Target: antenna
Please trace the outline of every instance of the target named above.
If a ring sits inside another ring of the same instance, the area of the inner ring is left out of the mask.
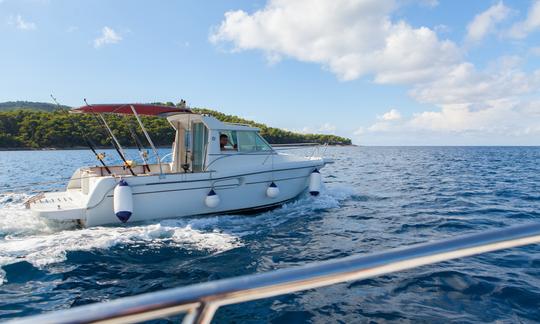
[[[69,111],[66,113],[68,114],[67,118],[73,125],[81,134],[87,145],[93,153],[97,159],[102,165],[108,173],[108,174],[112,174],[112,173],[104,161],[105,155],[104,153],[98,153],[95,148],[95,145],[91,140],[86,134],[79,124],[74,121],[70,115]],[[60,109],[60,105],[56,99],[51,93],[50,96],[55,103]],[[86,98],[85,101],[86,103]]]
[[[54,94],[50,94],[50,96],[57,106],[60,107],[60,105],[57,100],[53,95]]]

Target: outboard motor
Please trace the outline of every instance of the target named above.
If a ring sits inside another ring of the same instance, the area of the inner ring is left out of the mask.
[[[318,196],[320,192],[321,186],[321,175],[317,168],[311,173],[310,177],[309,186],[309,193],[313,196]]]
[[[126,223],[129,219],[132,214],[133,210],[133,204],[132,191],[126,181],[122,179],[114,189],[113,200],[114,212],[116,216],[122,223]]]

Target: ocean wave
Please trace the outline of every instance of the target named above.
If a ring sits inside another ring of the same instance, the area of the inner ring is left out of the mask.
[[[339,207],[340,202],[354,194],[353,190],[346,186],[333,186],[330,190],[325,189],[319,197],[312,197],[307,194],[294,201],[274,210],[253,216],[237,215],[179,218],[126,226],[108,226],[77,229],[70,225],[54,225],[36,217],[23,207],[24,201],[30,196],[23,194],[13,194],[9,197],[4,196],[0,201],[0,284],[5,280],[6,275],[1,266],[26,261],[36,267],[41,268],[47,265],[64,261],[69,251],[89,251],[97,249],[109,249],[117,245],[144,244],[155,246],[164,245],[214,253],[219,253],[243,246],[242,237],[258,232],[264,225],[275,226],[292,218],[319,210]]]

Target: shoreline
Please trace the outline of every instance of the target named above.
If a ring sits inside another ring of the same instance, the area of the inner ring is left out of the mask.
[[[15,148],[6,148],[2,147],[0,148],[0,152],[3,151],[59,151],[82,150],[91,150],[86,146],[81,146],[79,147],[58,147],[36,148],[30,148],[26,147],[22,148],[17,147]],[[95,147],[95,149],[100,150],[114,150],[114,148],[110,147]],[[126,146],[121,148],[126,149],[137,149],[137,147]],[[169,148],[172,146],[157,146],[156,148],[160,149],[161,148]]]
[[[0,147],[0,152],[5,151],[60,151],[83,150],[91,150],[85,146],[78,146],[76,147],[58,147],[36,148],[30,148],[26,147],[22,148],[22,147],[9,148]],[[328,146],[345,147],[357,147],[358,145],[351,144],[343,145],[338,144],[328,145]],[[115,150],[111,147],[97,147],[94,149],[105,150]],[[137,146],[123,146],[122,149],[137,149]],[[172,143],[171,145],[159,146],[155,147],[158,149],[167,148],[171,148]],[[293,144],[286,144],[290,146],[296,146]],[[319,145],[323,145],[325,144],[320,144],[316,143]],[[275,145],[280,145],[279,143]],[[309,145],[305,147],[310,147]],[[150,149],[151,148],[145,148]],[[317,145],[312,145],[315,146]]]

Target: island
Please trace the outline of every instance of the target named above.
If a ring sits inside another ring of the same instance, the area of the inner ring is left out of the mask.
[[[111,145],[107,135],[93,115],[83,114],[68,114],[69,107],[40,102],[18,101],[0,103],[0,149],[41,149],[54,148],[58,149],[81,148],[85,146],[84,134],[93,140],[96,145],[107,148]],[[191,108],[196,113],[212,115],[219,120],[224,122],[248,124],[261,130],[261,135],[271,144],[291,144],[308,143],[338,145],[351,145],[351,139],[329,134],[302,134],[268,126],[264,124],[205,108]],[[159,146],[169,146],[175,132],[165,118],[144,116],[143,121],[155,144]],[[113,115],[107,115],[107,120],[120,142],[133,145],[129,125],[134,122],[133,117]],[[176,106],[171,102],[161,103],[170,106]]]

